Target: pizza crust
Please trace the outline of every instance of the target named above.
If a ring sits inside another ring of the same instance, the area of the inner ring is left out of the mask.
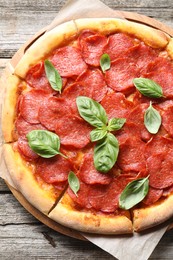
[[[171,38],[168,45],[167,46],[166,50],[168,53],[171,59],[173,59],[173,38]]]
[[[158,30],[145,25],[133,22],[128,21],[124,19],[110,18],[88,18],[84,19],[81,19],[75,20],[76,26],[78,28],[78,32],[80,32],[85,29],[96,30],[101,33],[106,34],[106,35],[111,33],[120,32],[131,34],[143,41],[148,45],[154,48],[163,48],[168,44],[170,37],[166,34]]]
[[[15,68],[14,73],[21,78],[25,78],[27,72],[31,66],[42,60],[52,52],[55,48],[59,47],[63,44],[68,42],[78,36],[78,35],[82,30],[87,29],[95,30],[106,35],[112,33],[119,32],[129,33],[142,40],[147,44],[155,48],[164,48],[168,44],[170,37],[164,33],[160,31],[141,24],[136,23],[127,21],[128,20],[113,18],[86,18],[84,19],[79,19],[72,21],[67,22],[56,27],[42,36],[35,42],[29,48],[19,62]]]
[[[134,231],[136,231],[138,232],[152,227],[162,223],[164,222],[173,216],[173,194],[172,194],[168,196],[168,197],[161,201],[159,201],[154,205],[149,206],[144,208],[136,209],[133,210],[133,225]]]
[[[18,91],[18,86],[20,82],[21,82],[19,78],[13,75],[12,75],[5,79],[4,78],[3,84],[5,87],[5,91],[3,99],[4,101],[2,107],[2,131],[5,143],[6,142],[10,142],[14,141],[13,138],[14,122],[16,110],[16,103],[18,95],[17,93]]]
[[[42,213],[47,214],[53,206],[56,200],[53,190],[49,189],[48,190],[48,185],[44,188],[39,186],[38,182],[37,181],[34,176],[32,167],[31,166],[29,167],[27,163],[23,160],[22,159],[20,155],[17,151],[14,151],[13,146],[12,144],[4,144],[3,149],[3,154],[7,169],[14,188],[21,192],[22,194],[27,200],[30,203],[36,208],[42,212]]]
[[[31,45],[19,62],[16,67],[13,73],[22,78],[25,78],[27,72],[31,66],[42,60],[56,48],[60,46],[62,44],[64,44],[68,42],[76,36],[77,32],[76,27],[73,21],[71,21],[60,25],[56,27],[42,36]]]
[[[77,210],[74,206],[74,204],[72,200],[67,193],[66,193],[59,203],[56,206],[49,214],[49,217],[59,223],[65,226],[84,232],[104,234],[122,234],[131,233],[133,232],[131,220],[126,216],[124,215],[113,216],[111,215],[97,214],[87,211]]]

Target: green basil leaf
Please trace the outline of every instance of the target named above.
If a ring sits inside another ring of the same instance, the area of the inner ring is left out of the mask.
[[[106,136],[107,132],[107,130],[105,129],[101,129],[97,128],[93,130],[90,132],[90,138],[92,142],[94,142],[102,139]]]
[[[108,134],[101,140],[97,143],[94,149],[94,165],[97,170],[104,173],[108,172],[114,165],[117,159],[119,151],[119,146],[118,141],[114,135],[110,133],[106,133]]]
[[[123,209],[127,210],[131,208],[136,205],[144,199],[148,192],[149,188],[149,182],[148,177],[144,178],[141,178],[133,181],[128,184],[123,191],[120,196],[119,201],[119,207]]]
[[[162,120],[161,117],[160,113],[153,107],[151,102],[150,101],[150,106],[148,108],[145,112],[144,117],[144,122],[145,126],[150,133],[155,134],[157,133],[161,125]]]
[[[133,81],[133,82],[135,86],[139,91],[141,93],[145,96],[153,98],[159,98],[163,97],[163,94],[162,87],[158,84],[152,80],[145,78],[135,78]]]
[[[126,121],[126,119],[124,118],[113,118],[109,120],[107,129],[109,130],[107,131],[116,131],[121,129]]]
[[[69,175],[68,176],[68,182],[70,187],[77,197],[77,192],[79,191],[80,187],[79,179],[78,178],[75,174],[74,172],[70,171]]]
[[[100,128],[106,125],[108,121],[107,115],[103,107],[97,102],[90,98],[84,96],[80,96],[78,97],[77,97],[76,101],[79,113],[82,118],[90,124],[95,127]]]
[[[110,69],[110,63],[111,65],[110,56],[109,55],[105,53],[105,54],[102,55],[100,61],[100,65],[103,72],[104,72],[109,69]]]
[[[60,92],[61,94],[62,85],[62,81],[61,77],[59,73],[54,66],[49,60],[45,60],[44,65],[47,78],[50,84],[53,89]]]
[[[63,155],[59,152],[60,146],[60,141],[59,136],[49,131],[45,130],[33,130],[27,134],[28,143],[32,150],[42,157],[46,158],[50,158],[58,154],[59,154]]]

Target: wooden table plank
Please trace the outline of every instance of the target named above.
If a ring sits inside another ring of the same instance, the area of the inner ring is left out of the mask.
[[[111,260],[115,258],[93,245],[89,242],[80,241],[60,234],[48,228],[33,217],[18,203],[4,183],[0,178],[0,259],[7,260],[14,258],[19,260],[24,259],[28,260],[31,259],[59,259],[57,260],[66,259],[106,259]],[[35,33],[48,24],[49,24],[66,1],[60,1],[54,0],[46,1],[24,0],[0,0],[0,75],[9,60],[19,47]],[[137,12],[157,19],[173,27],[173,0],[140,0],[119,0],[115,1],[111,0],[104,0],[103,2],[112,8],[119,10]],[[166,260],[173,260],[173,229],[165,234],[149,259]]]
[[[1,8],[0,13],[1,17],[0,30],[0,46],[4,46],[0,48],[0,58],[8,58],[12,56],[20,47],[26,40],[30,39],[31,36],[45,26],[49,24],[59,11],[62,7],[66,1],[54,1],[56,0],[48,1],[44,1],[26,0],[22,1],[8,0],[0,0],[0,6]],[[173,27],[172,15],[173,11],[173,7],[172,0],[163,1],[163,0],[146,1],[144,0],[140,1],[136,0],[123,0],[119,1],[105,0],[103,2],[112,8],[117,10],[121,10],[141,13],[151,17],[153,17]]]

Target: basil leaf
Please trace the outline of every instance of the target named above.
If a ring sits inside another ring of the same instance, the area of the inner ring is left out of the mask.
[[[80,96],[78,97],[77,97],[76,101],[79,113],[82,118],[90,124],[95,127],[100,128],[106,125],[108,121],[107,115],[103,107],[97,102],[90,98],[84,96]]]
[[[61,77],[59,73],[53,65],[49,60],[45,60],[44,65],[47,78],[50,84],[53,89],[60,92],[61,94],[62,85],[62,81]]]
[[[103,72],[104,72],[109,69],[110,69],[110,64],[111,64],[110,60],[110,56],[109,55],[105,53],[105,54],[102,55],[100,61],[100,65]]]
[[[92,142],[94,142],[102,139],[106,136],[107,132],[107,130],[105,129],[101,129],[97,128],[93,130],[90,132],[90,138]]]
[[[127,210],[131,208],[143,200],[147,194],[149,189],[149,182],[148,177],[144,178],[141,178],[133,181],[128,184],[123,191],[120,196],[119,201],[119,207],[123,209]]]
[[[70,173],[68,175],[68,182],[70,187],[77,197],[77,192],[79,191],[80,187],[79,179],[77,177],[74,172],[70,171]]]
[[[145,126],[150,133],[155,134],[157,133],[161,125],[162,120],[161,117],[160,113],[153,107],[151,102],[150,101],[150,106],[148,108],[145,112],[144,117],[144,122]]]
[[[117,159],[119,151],[119,146],[118,141],[114,135],[110,133],[108,133],[105,138],[98,142],[96,145],[94,149],[94,165],[97,170],[104,173],[108,172],[114,165]]]
[[[126,119],[124,118],[113,118],[109,120],[107,129],[109,130],[107,131],[116,131],[121,129],[126,121]]]
[[[33,130],[27,134],[28,143],[32,150],[42,157],[46,158],[50,158],[58,154],[59,154],[63,155],[59,152],[60,146],[60,141],[59,136],[49,131],[45,130]]]
[[[137,89],[145,96],[153,98],[159,98],[163,97],[163,94],[162,87],[158,84],[152,80],[145,78],[135,78],[133,81],[134,84]]]

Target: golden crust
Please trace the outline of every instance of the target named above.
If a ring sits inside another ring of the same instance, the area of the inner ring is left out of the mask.
[[[88,18],[84,19],[81,19],[75,20],[76,26],[77,27],[79,32],[85,29],[98,30],[100,33],[107,34],[118,32],[121,32],[131,34],[145,42],[148,46],[149,45],[154,48],[164,48],[168,44],[170,37],[166,34],[160,31],[144,25],[138,23],[132,22],[126,21],[128,20],[113,18]]]
[[[35,42],[31,45],[31,46],[26,52],[17,65],[14,72],[16,75],[22,78],[25,78],[26,74],[30,67],[46,57],[49,54],[57,47],[64,43],[68,41],[76,35],[77,31],[75,25],[73,21],[71,21],[60,25],[57,27],[48,32],[42,36]]]
[[[168,45],[167,44],[166,50],[168,53],[171,59],[173,59],[173,38],[171,38]]]
[[[69,196],[68,194],[65,194],[63,198],[61,200],[56,206],[49,214],[49,217],[59,223],[68,227],[84,232],[94,233],[107,234],[120,234],[131,233],[133,232],[132,227],[132,223],[130,219],[124,215],[115,216],[99,214],[95,214],[91,212],[81,211],[83,210],[78,210],[73,207],[73,202]]]
[[[14,123],[16,107],[17,93],[18,86],[20,82],[19,78],[12,75],[5,79],[4,79],[2,83],[5,87],[5,91],[3,99],[4,99],[3,105],[2,108],[2,131],[5,143],[6,142],[10,142],[14,141],[13,139],[13,135]]]
[[[6,165],[8,170],[8,174],[9,174],[13,185],[18,191],[22,193],[22,194],[32,205],[43,213],[48,215],[48,213],[54,204],[56,200],[56,199],[54,194],[55,193],[48,189],[47,190],[42,187],[40,187],[37,181],[34,176],[32,168],[28,167],[25,161],[23,160],[18,152],[14,151],[13,146],[10,144],[4,144],[3,150],[3,154]]]
[[[155,205],[153,205],[143,208],[133,210],[133,225],[134,231],[136,231],[138,232],[142,230],[150,228],[159,224],[162,223],[167,220],[171,217],[173,216],[173,194],[171,195],[170,195],[162,201],[158,201]]]
[[[26,52],[22,58],[17,65],[14,72],[16,75],[22,78],[25,78],[26,74],[30,67],[38,62],[43,59],[55,49],[55,48],[60,46],[71,39],[76,37],[79,32],[85,29],[97,30],[101,33],[106,34],[114,33],[119,31],[131,34],[138,38],[142,40],[147,44],[155,48],[164,48],[168,44],[169,40],[169,36],[162,32],[144,25],[128,21],[123,19],[111,18],[87,18],[85,19],[79,19],[72,21],[67,22],[58,26],[52,30],[48,32],[42,36],[35,42],[31,46]]]

